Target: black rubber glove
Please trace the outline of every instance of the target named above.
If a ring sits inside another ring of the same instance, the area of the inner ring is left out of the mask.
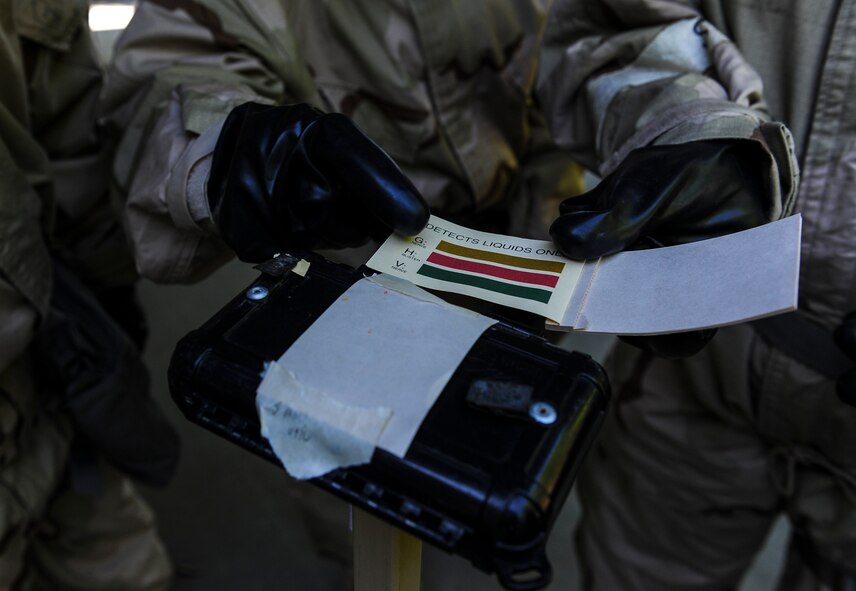
[[[842,322],[835,330],[833,336],[836,345],[849,357],[854,361],[854,367],[844,372],[837,380],[836,388],[839,399],[843,402],[852,406],[856,406],[856,310],[845,316]]]
[[[319,247],[344,247],[364,244],[370,237],[381,241],[393,231],[406,235],[417,234],[427,223],[429,212],[427,204],[389,156],[344,115],[323,113],[307,105],[275,106],[246,103],[232,110],[226,121],[215,148],[207,190],[213,216],[224,240],[244,262],[261,262],[280,252],[292,252]]]
[[[674,245],[706,239],[758,226],[768,221],[765,211],[766,191],[763,175],[770,162],[761,144],[750,140],[708,140],[676,145],[656,146],[635,150],[608,176],[590,192],[564,201],[550,231],[553,240],[564,254],[573,259],[584,260],[612,254],[631,248]],[[715,329],[686,333],[648,337],[622,337],[629,343],[663,357],[673,358],[689,356],[701,350],[714,335]]]

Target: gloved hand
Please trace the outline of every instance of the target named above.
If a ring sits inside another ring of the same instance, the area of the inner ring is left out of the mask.
[[[632,151],[619,166],[597,186],[585,194],[565,200],[560,206],[560,215],[550,227],[552,239],[566,256],[579,260],[595,258],[638,247],[666,246],[702,240],[758,226],[768,221],[765,209],[767,200],[764,176],[769,160],[760,144],[750,140],[707,140],[683,144],[648,147]],[[629,343],[663,357],[682,357],[697,353],[714,336],[715,329],[688,333],[650,337],[623,337]]]
[[[280,252],[326,247],[358,246],[371,238],[382,240],[392,231],[407,235],[417,234],[427,223],[429,212],[427,204],[389,156],[344,115],[323,113],[307,105],[275,106],[246,103],[234,109],[227,118],[214,152],[207,190],[213,218],[224,240],[244,262],[261,262]]]
[[[856,406],[856,310],[846,315],[841,323],[836,329],[833,334],[833,338],[837,346],[849,357],[854,361],[854,367],[844,372],[837,380],[836,387],[837,395],[841,401],[852,406]]]

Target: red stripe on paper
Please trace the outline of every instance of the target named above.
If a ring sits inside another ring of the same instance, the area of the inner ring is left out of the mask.
[[[472,272],[533,285],[539,285],[554,288],[559,280],[559,276],[514,270],[484,263],[450,257],[435,251],[427,258],[428,262],[444,267],[458,270]]]

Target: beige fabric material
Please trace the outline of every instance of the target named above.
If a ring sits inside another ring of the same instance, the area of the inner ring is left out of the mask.
[[[0,553],[0,588],[21,590],[52,589],[99,590],[110,591],[119,589],[154,591],[168,589],[173,576],[168,555],[158,536],[151,511],[126,478],[109,469],[105,470],[104,488],[96,496],[74,493],[60,472],[45,480],[45,461],[55,461],[54,466],[65,463],[51,454],[67,453],[67,443],[48,423],[43,423],[34,441],[36,453],[27,454],[28,462],[18,467],[14,475],[9,467],[2,470],[3,477],[14,477],[17,484],[14,488],[1,490],[4,515],[2,549]]]
[[[226,254],[195,190],[184,181],[191,160],[198,176],[208,164],[198,143],[236,105],[246,100],[279,103],[306,101],[326,111],[345,112],[394,158],[434,208],[459,219],[517,233],[543,236],[558,200],[579,190],[579,175],[566,156],[554,147],[532,96],[545,11],[538,3],[521,0],[459,0],[447,6],[428,1],[346,2],[245,2],[239,6],[223,0],[160,0],[143,2],[119,43],[115,61],[109,72],[103,108],[106,118],[123,133],[114,175],[125,202],[139,271],[160,281],[188,281],[210,272]]]
[[[674,22],[652,26],[644,18],[639,6],[619,2],[629,15],[639,15],[639,22],[628,16],[625,33],[595,36],[584,27],[601,25],[594,14],[607,21],[606,4],[573,0],[558,3],[547,31],[545,65],[538,90],[544,100],[556,140],[602,176],[611,173],[632,150],[648,145],[675,144],[706,139],[758,139],[770,153],[768,217],[771,221],[791,212],[799,170],[794,158],[790,133],[782,127],[781,134],[761,133],[762,126],[770,125],[760,76],[729,39],[710,23],[700,18],[681,18]],[[689,15],[695,10],[685,7],[680,13]],[[585,42],[569,43],[585,34]],[[589,16],[597,24],[591,25],[582,14]]]
[[[622,343],[607,364],[616,397],[611,416],[579,479],[579,490],[583,506],[583,522],[577,536],[586,570],[586,590],[733,589],[761,546],[775,517],[783,510],[797,529],[808,534],[826,558],[856,570],[856,432],[852,427],[856,410],[837,401],[833,384],[818,377],[807,379],[809,371],[755,337],[749,325],[723,329],[704,353],[685,361],[662,361]],[[821,589],[796,554],[789,557],[790,575],[781,590]]]
[[[103,489],[96,496],[75,493],[70,486],[68,460],[73,431],[67,419],[47,400],[40,400],[32,385],[32,369],[28,356],[22,355],[0,375],[0,589],[81,589],[90,590],[143,589],[147,590],[166,589],[172,575],[170,561],[157,535],[153,515],[126,478],[106,466],[103,470]]]
[[[136,491],[128,479],[109,467],[103,470],[103,489],[94,495],[77,493],[67,488],[51,502],[49,510],[38,525],[29,550],[29,581],[22,585],[22,589],[39,589],[56,588],[88,590],[124,590],[157,591],[169,589],[172,578],[172,571],[168,555],[158,536],[152,511]]]
[[[14,450],[4,442],[4,456],[12,450],[15,459],[4,461],[0,469],[1,484],[0,489],[0,589],[20,588],[22,581],[26,578],[34,534],[40,519],[47,510],[56,492],[60,487],[67,460],[71,434],[67,422],[60,417],[42,415],[37,422],[26,423],[11,415],[14,411],[4,400],[0,407],[4,427],[13,426],[17,431],[14,438]]]

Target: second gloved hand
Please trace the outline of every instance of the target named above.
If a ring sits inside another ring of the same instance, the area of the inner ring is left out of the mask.
[[[769,158],[760,143],[750,140],[708,140],[683,144],[648,147],[635,150],[608,176],[591,191],[562,202],[559,215],[550,228],[551,236],[559,248],[570,258],[581,260],[609,255],[636,246],[643,240],[649,245],[667,246],[697,241],[751,228],[768,222],[769,201],[763,177],[769,167]]]
[[[655,146],[635,150],[608,176],[591,191],[562,203],[559,216],[550,227],[551,237],[563,253],[573,259],[582,260],[596,258],[635,248],[673,245],[701,240],[755,227],[769,221],[770,200],[763,179],[771,161],[760,143],[749,140],[708,140],[676,145]],[[695,354],[714,336],[715,329],[653,337],[622,337],[625,341],[663,357],[681,357]]]
[[[243,261],[261,262],[280,252],[296,251],[318,247],[344,247],[361,245],[370,238],[383,239],[392,231],[407,235],[417,234],[427,223],[429,212],[427,205],[416,189],[387,154],[344,115],[323,113],[307,105],[275,106],[246,103],[234,109],[226,120],[215,149],[207,189],[212,214],[223,239]]]

